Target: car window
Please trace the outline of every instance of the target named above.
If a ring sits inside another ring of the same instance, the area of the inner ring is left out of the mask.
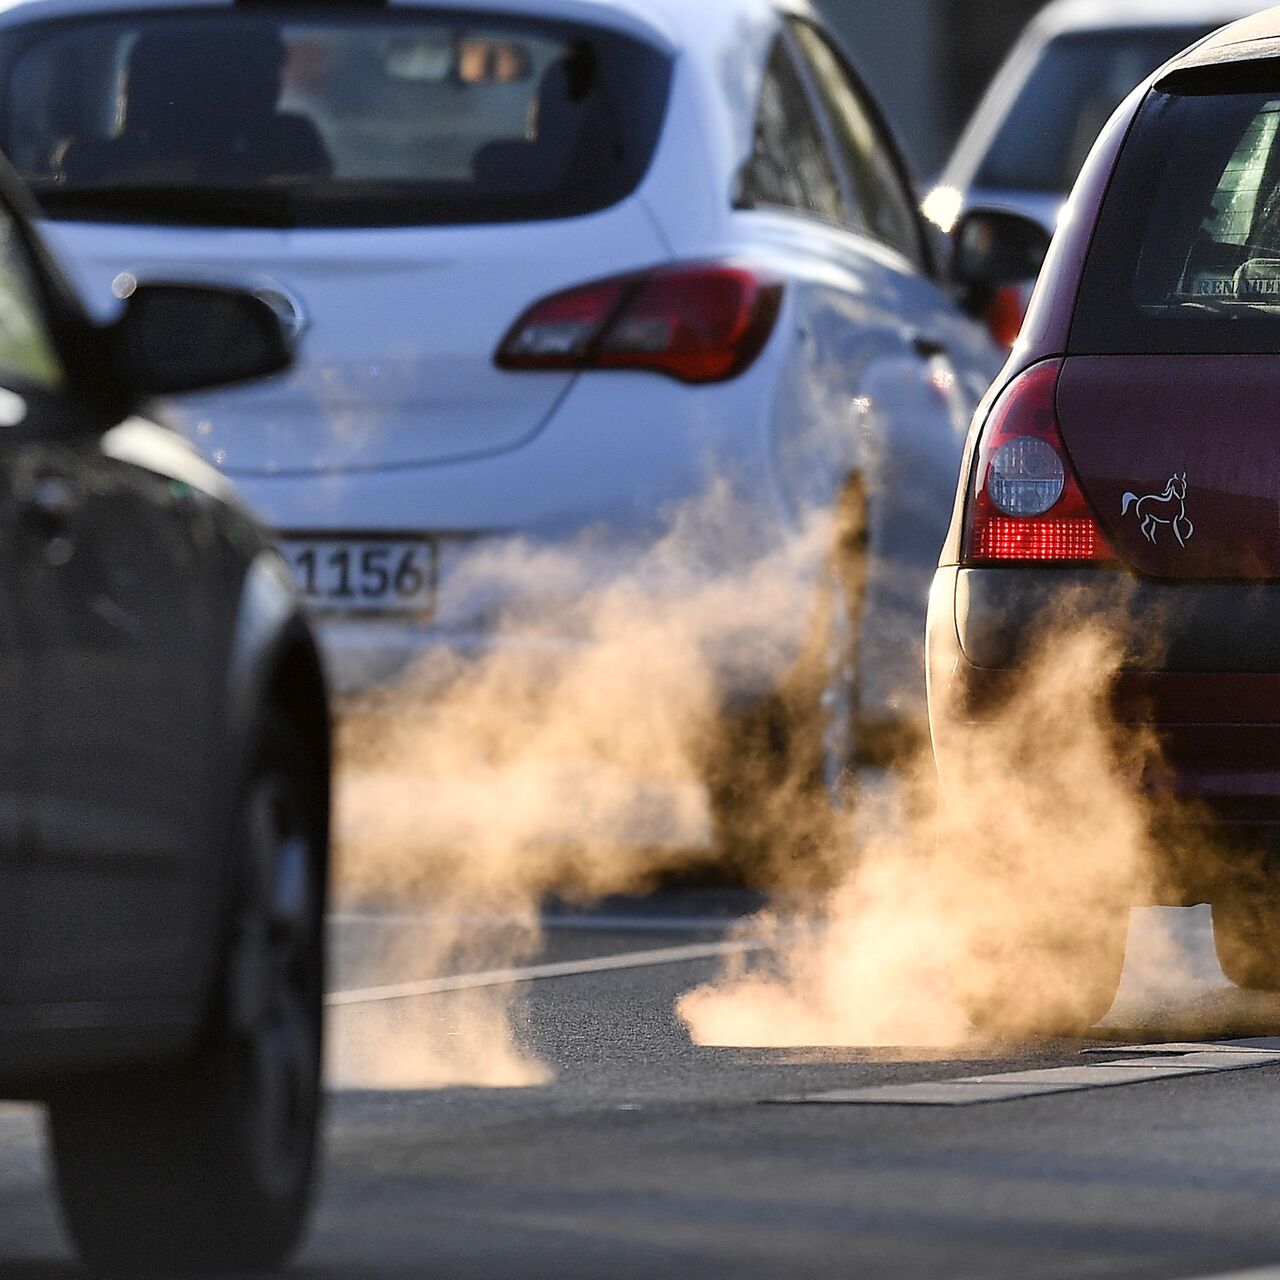
[[[53,390],[62,384],[63,374],[46,319],[39,303],[35,283],[35,268],[15,220],[5,207],[0,204],[0,384],[30,385]]]
[[[846,214],[840,186],[803,82],[784,41],[777,40],[770,54],[763,82],[757,116],[753,151],[744,174],[741,197],[746,206],[769,206],[797,211],[835,222],[844,221]]]
[[[644,177],[657,143],[668,100],[670,58],[647,44],[604,29],[569,23],[371,6],[302,8],[257,3],[216,13],[148,8],[143,12],[62,18],[7,29],[0,43],[0,144],[53,217],[256,226],[409,225],[531,220],[581,215],[608,207],[629,195]]]
[[[1156,92],[1149,96],[1121,157],[1086,268],[1073,325],[1072,344],[1105,351],[1280,351],[1280,91],[1218,94]]]
[[[874,114],[851,81],[842,58],[820,32],[809,23],[796,19],[790,24],[830,120],[850,186],[852,222],[856,228],[896,248],[918,265],[921,260],[920,232],[912,198],[903,183],[888,142],[883,136]]]
[[[981,187],[1066,195],[1073,185],[1101,129],[1126,96],[1163,63],[1209,32],[1209,24],[1067,33],[1048,42],[1005,115],[973,179]]]

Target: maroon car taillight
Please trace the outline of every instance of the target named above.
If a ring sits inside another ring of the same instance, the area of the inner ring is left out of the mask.
[[[687,383],[710,383],[728,380],[747,370],[763,350],[775,326],[782,298],[782,285],[749,268],[728,263],[671,267],[594,282],[540,301],[523,314],[502,343],[495,359],[499,367],[511,370],[636,370],[660,373]]]
[[[995,401],[981,436],[972,476],[973,487],[967,509],[963,556],[966,565],[1034,561],[1113,561],[1116,556],[1083,495],[1063,443],[1056,411],[1056,393],[1062,362],[1054,359],[1035,366],[1018,376]]]

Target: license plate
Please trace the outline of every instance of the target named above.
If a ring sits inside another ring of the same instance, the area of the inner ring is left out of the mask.
[[[292,538],[285,541],[282,550],[309,604],[319,609],[349,612],[423,614],[429,612],[433,604],[436,574],[436,547],[429,539],[382,537],[376,538]]]

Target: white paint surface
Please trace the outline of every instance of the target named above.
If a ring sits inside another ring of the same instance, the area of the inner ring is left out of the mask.
[[[960,1106],[1016,1100],[1035,1096],[1078,1092],[1280,1064],[1280,1051],[1275,1040],[1136,1046],[1109,1052],[1136,1055],[1081,1065],[962,1077],[950,1080],[878,1086],[824,1092],[774,1101],[806,1104]]]

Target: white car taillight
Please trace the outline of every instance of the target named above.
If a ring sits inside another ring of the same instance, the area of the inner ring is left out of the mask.
[[[782,299],[782,283],[741,265],[712,263],[674,266],[592,283],[543,300],[526,311],[502,342],[495,360],[500,368],[511,370],[627,370],[660,373],[687,383],[712,383],[734,378],[749,367],[764,348],[775,326]]]

